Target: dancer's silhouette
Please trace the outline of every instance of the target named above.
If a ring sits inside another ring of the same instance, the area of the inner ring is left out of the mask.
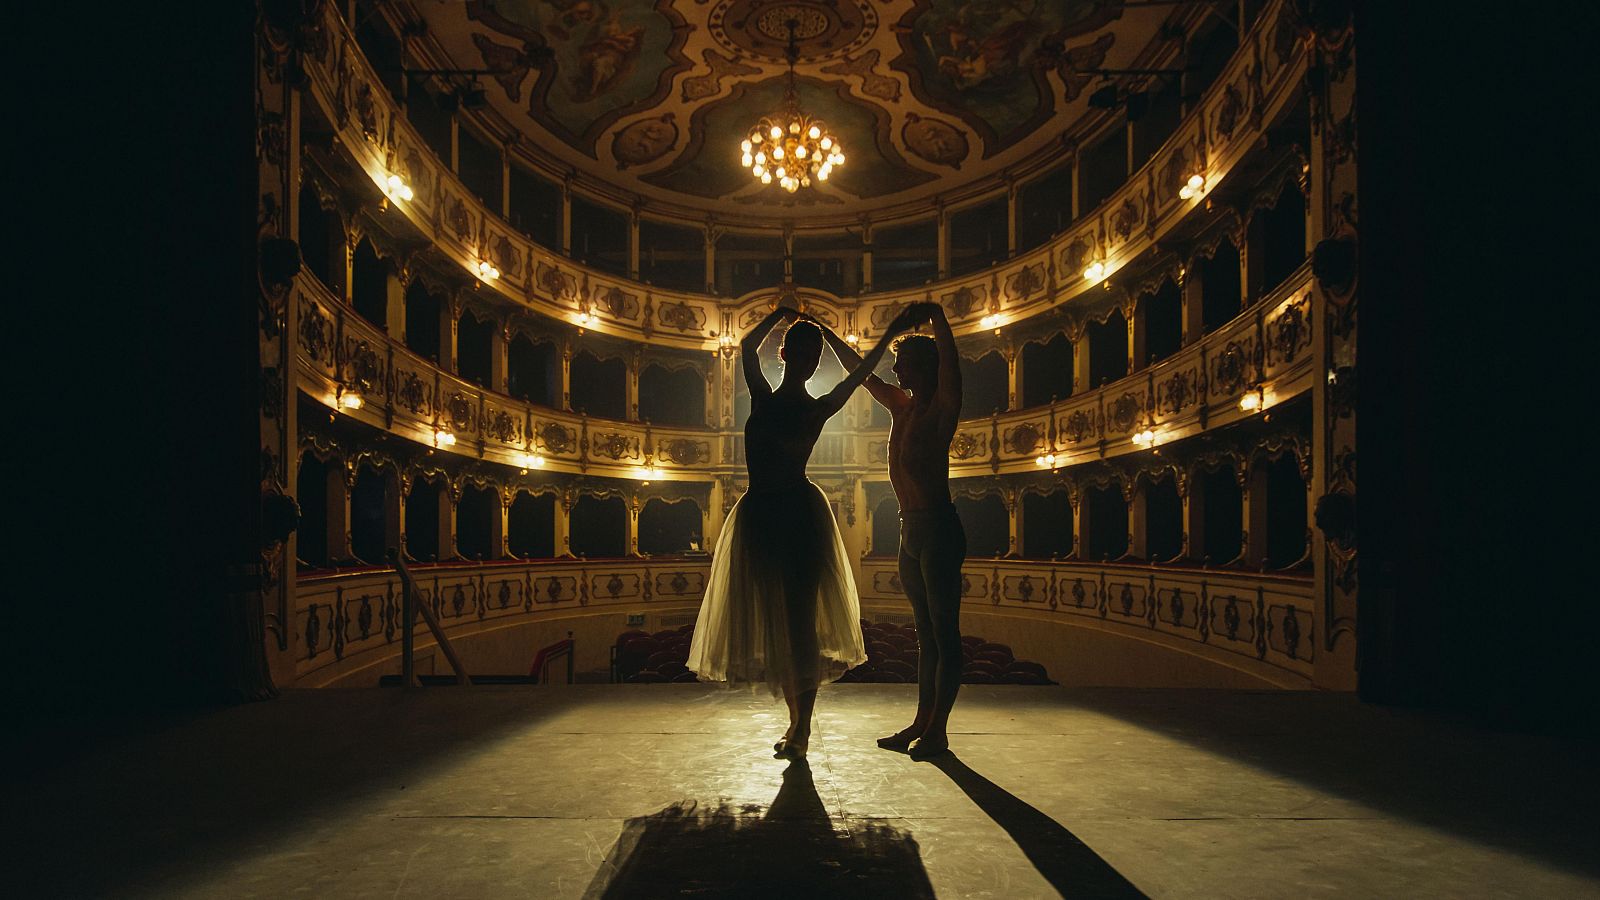
[[[794,309],[779,306],[741,341],[742,364],[753,406],[745,427],[745,453],[750,487],[729,513],[713,553],[712,568],[690,648],[688,666],[703,680],[765,684],[785,698],[790,714],[789,729],[774,746],[775,755],[803,758],[807,751],[817,687],[867,659],[859,622],[859,598],[837,526],[825,495],[805,477],[806,464],[827,419],[836,414],[881,358],[893,337],[911,326],[909,314],[898,316],[864,361],[851,352],[856,364],[839,384],[822,397],[812,398],[804,385],[818,367],[823,342],[820,329]],[[761,371],[758,355],[761,344],[779,321],[790,322],[780,354],[785,364],[782,383],[772,390]]]
[[[896,343],[893,371],[900,386],[895,388],[874,375],[864,379],[867,390],[893,415],[889,446],[889,475],[901,509],[902,527],[898,569],[902,585],[911,603],[920,648],[918,672],[919,700],[913,724],[877,742],[886,749],[907,750],[919,760],[948,750],[947,722],[959,689],[963,665],[959,617],[966,536],[950,498],[948,455],[959,417],[962,395],[961,376],[953,335],[942,308],[934,302],[913,303],[902,313],[914,323],[930,322],[934,337],[913,334]],[[858,359],[847,343],[827,328],[823,331],[839,359],[852,362]]]

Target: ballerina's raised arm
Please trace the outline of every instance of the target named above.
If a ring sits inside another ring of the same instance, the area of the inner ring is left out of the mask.
[[[766,337],[780,321],[793,320],[799,318],[801,314],[791,307],[779,306],[752,329],[740,342],[741,358],[746,383],[753,402],[758,398],[763,399],[771,395],[772,389],[762,370],[759,359],[759,350]]]

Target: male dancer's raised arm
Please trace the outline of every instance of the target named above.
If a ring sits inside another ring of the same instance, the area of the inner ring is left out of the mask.
[[[818,327],[849,375],[820,400],[830,416],[838,412],[857,388],[865,383],[874,397],[878,397],[880,391],[900,393],[891,388],[874,374],[875,369],[897,336],[912,327],[917,321],[912,307],[908,307],[899,313],[877,343],[864,358],[859,355],[831,329],[813,317],[802,316]]]

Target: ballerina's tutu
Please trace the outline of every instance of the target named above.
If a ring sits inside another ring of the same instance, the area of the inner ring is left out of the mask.
[[[702,680],[766,685],[776,696],[790,680],[802,691],[835,679],[866,659],[860,619],[858,594],[839,531],[825,496],[815,484],[805,480],[775,489],[750,490],[732,508],[716,543],[705,595],[694,631],[687,664]]]

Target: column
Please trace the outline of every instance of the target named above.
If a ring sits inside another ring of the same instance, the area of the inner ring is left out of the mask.
[[[342,461],[336,460],[327,467],[326,500],[326,558],[331,566],[350,559],[352,555],[350,544],[351,494],[354,478],[354,469],[348,468]]]
[[[440,367],[445,371],[453,374],[458,372],[457,362],[459,321],[463,308],[458,295],[453,294],[439,305],[440,321],[440,340],[439,357]]]
[[[1016,255],[1018,248],[1018,188],[1014,180],[1007,178],[1007,259],[1012,258]]]
[[[715,295],[716,291],[716,257],[715,253],[717,238],[721,231],[712,222],[708,221],[704,234],[705,262],[704,273],[706,293]]]
[[[405,301],[406,283],[399,274],[386,266],[385,275],[385,332],[391,338],[403,343],[405,331],[406,305]]]
[[[1245,563],[1252,567],[1261,567],[1267,555],[1267,493],[1268,469],[1266,465],[1259,465],[1253,460],[1248,463],[1247,473],[1243,481],[1242,492],[1243,513],[1242,518],[1242,548]]]
[[[629,213],[628,271],[630,279],[637,281],[640,277],[640,215],[636,206]]]
[[[1023,408],[1023,383],[1022,348],[1013,340],[1004,348],[1003,353],[1007,366],[1008,384],[1008,410],[1017,410]]]
[[[554,504],[553,552],[556,557],[573,557],[570,545],[570,513],[576,498],[569,487],[559,493]]]
[[[1182,345],[1188,346],[1201,339],[1204,335],[1203,298],[1204,275],[1201,269],[1191,263],[1182,269],[1179,277],[1182,325]]]
[[[501,321],[492,332],[490,390],[503,394],[509,394],[509,348],[512,335],[512,330],[507,322]]]
[[[1071,506],[1073,534],[1072,559],[1087,560],[1089,548],[1089,522],[1087,492],[1081,489],[1069,489],[1069,501]]]
[[[451,172],[459,174],[459,122],[453,114],[450,118],[450,157],[448,162]]]
[[[1020,558],[1023,552],[1024,541],[1023,497],[1020,491],[1013,490],[1007,492],[1004,498],[1008,515],[1008,558]]]
[[[438,531],[439,561],[455,559],[459,557],[456,542],[456,527],[461,493],[459,487],[447,483],[439,488],[440,494]]]
[[[627,356],[625,366],[625,397],[627,421],[636,422],[640,419],[638,407],[639,397],[639,385],[642,362],[642,352],[636,348]]]
[[[1071,160],[1071,217],[1073,221],[1077,220],[1080,214],[1081,197],[1082,193],[1081,186],[1081,168],[1079,155],[1075,151]]]
[[[1090,342],[1088,329],[1085,323],[1079,330],[1078,334],[1071,335],[1073,355],[1073,393],[1078,394],[1093,389],[1094,385],[1090,384]]]
[[[635,495],[627,497],[626,538],[625,546],[627,555],[635,557],[639,556],[638,527],[639,516],[642,506],[641,499]]]
[[[1268,286],[1262,284],[1263,278],[1262,227],[1261,220],[1258,216],[1242,231],[1238,243],[1241,283],[1240,309],[1247,307],[1262,294]]]
[[[862,219],[862,232],[863,250],[861,258],[861,293],[870,293],[873,289],[873,236],[872,223],[868,220]]]
[[[1148,330],[1147,323],[1148,304],[1142,301],[1150,296],[1146,295],[1136,299],[1126,312],[1128,365],[1127,370],[1129,374],[1142,370],[1147,365],[1149,358],[1147,343]]]
[[[571,375],[571,364],[573,353],[572,342],[570,338],[562,338],[560,345],[560,409],[570,412],[572,408],[570,397]]]
[[[718,373],[720,357],[713,355],[713,367],[704,372],[705,398],[705,425],[709,428],[716,428],[718,421],[717,396],[716,386],[718,381]]]
[[[943,280],[949,277],[950,266],[949,253],[949,217],[941,201],[938,205],[936,218],[937,230],[936,234],[937,250],[937,279]]]
[[[1132,491],[1127,495],[1129,539],[1129,555],[1136,559],[1148,560],[1148,492],[1150,485],[1149,479],[1139,479]]]
[[[402,480],[397,472],[390,470],[383,473],[384,481],[384,560],[370,560],[366,562],[379,563],[387,562],[387,550],[401,550],[403,543],[403,522],[404,492]]]
[[[500,153],[501,167],[501,180],[500,215],[509,222],[511,217],[510,210],[510,188],[511,166],[509,149],[503,146]]]
[[[571,257],[572,237],[572,229],[571,225],[572,213],[572,202],[571,179],[569,175],[563,181],[561,198],[560,221],[560,248],[563,255]]]
[[[496,509],[491,516],[489,542],[490,559],[506,559],[509,555],[507,542],[509,511],[509,494],[495,487]]]
[[[1203,560],[1205,549],[1205,493],[1199,471],[1195,470],[1185,474],[1179,481],[1179,487],[1183,528],[1183,558],[1196,562]]]

